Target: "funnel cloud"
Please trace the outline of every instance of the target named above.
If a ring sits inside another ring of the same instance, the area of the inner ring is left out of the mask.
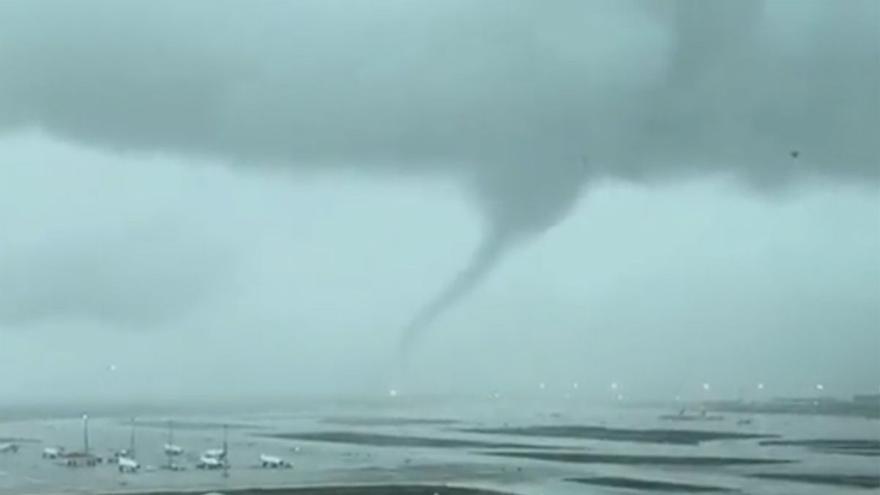
[[[466,267],[432,301],[421,310],[405,328],[402,344],[402,351],[407,352],[413,346],[416,340],[435,319],[473,289],[480,280],[488,274],[508,247],[506,239],[497,235],[491,235],[483,240]]]
[[[406,327],[401,348],[406,352],[410,350],[420,335],[439,316],[476,287],[508,251],[531,237],[537,236],[563,219],[576,204],[589,171],[589,162],[583,158],[567,165],[558,167],[548,173],[539,167],[486,181],[483,187],[495,189],[483,190],[481,196],[490,200],[483,208],[489,216],[488,228],[479,246],[464,269],[431,301],[422,309]]]

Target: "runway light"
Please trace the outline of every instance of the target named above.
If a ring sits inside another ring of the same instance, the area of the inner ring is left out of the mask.
[[[544,390],[546,388],[546,384],[544,382],[540,382],[542,383],[539,383],[539,389]]]
[[[702,386],[703,390],[709,391],[710,389],[711,388],[709,383],[703,383]]]
[[[398,396],[398,392],[397,390],[392,388],[388,391],[388,395],[391,397],[396,397]]]
[[[818,391],[822,391],[824,390],[824,386],[822,384],[818,384],[817,383],[816,388]]]
[[[757,387],[759,390],[763,390],[765,387],[766,386],[762,383],[758,383],[757,386]]]
[[[619,388],[619,384],[616,382],[612,382],[610,386],[612,390],[617,390]]]
[[[578,382],[574,382],[572,385],[573,388],[575,389],[579,389],[579,384]]]

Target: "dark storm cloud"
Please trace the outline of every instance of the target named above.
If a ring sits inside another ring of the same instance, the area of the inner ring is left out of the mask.
[[[874,2],[690,2],[561,2],[557,3],[463,2],[260,2],[244,4],[232,2],[4,2],[0,19],[0,121],[5,128],[35,125],[64,136],[113,148],[203,153],[236,161],[385,168],[410,172],[456,169],[474,177],[488,195],[506,196],[498,180],[522,188],[511,175],[524,181],[569,174],[569,164],[585,154],[595,158],[594,173],[640,177],[662,174],[669,168],[733,171],[754,178],[812,172],[830,176],[876,178],[878,152],[869,139],[878,128],[878,5]],[[800,148],[804,159],[795,164],[785,158],[791,148]]]
[[[766,188],[805,176],[850,181],[878,180],[880,153],[873,142],[880,129],[880,47],[880,4],[870,0],[842,2],[679,1],[531,2],[485,1],[412,2],[322,1],[285,2],[3,2],[0,13],[0,130],[36,126],[61,137],[115,150],[195,154],[242,165],[269,164],[307,168],[351,168],[395,174],[445,174],[459,177],[473,190],[487,218],[485,245],[454,286],[470,287],[493,262],[480,253],[502,254],[517,240],[540,233],[563,218],[592,179],[603,177],[643,180],[698,174],[729,174]],[[791,149],[800,150],[800,159],[789,158]]]

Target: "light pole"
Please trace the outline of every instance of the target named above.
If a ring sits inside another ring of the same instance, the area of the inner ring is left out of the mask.
[[[83,436],[84,444],[83,442],[84,450],[84,454],[88,455],[90,450],[89,441],[88,418],[88,414],[83,414],[82,418],[83,420]]]

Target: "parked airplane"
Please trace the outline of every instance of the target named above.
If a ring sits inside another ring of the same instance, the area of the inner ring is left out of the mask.
[[[169,464],[170,462],[170,458],[182,455],[184,453],[184,449],[178,445],[174,444],[174,439],[173,422],[169,420],[168,425],[168,441],[165,443],[163,448],[166,455],[169,456]]]
[[[225,459],[208,455],[207,454],[203,454],[196,465],[197,469],[212,470],[221,469],[225,467],[226,463]]]
[[[130,442],[128,448],[117,451],[114,455],[118,468],[119,472],[128,472],[133,473],[138,471],[140,467],[139,463],[135,459],[135,419],[132,417],[131,422]]]
[[[222,460],[226,458],[226,453],[225,448],[215,448],[211,449],[208,449],[204,451],[202,455],[206,457],[216,458]]]
[[[225,424],[223,427],[223,444],[222,448],[209,449],[203,452],[196,466],[198,469],[213,470],[222,469],[224,477],[228,476],[228,471],[229,467],[228,460],[228,429]]]

